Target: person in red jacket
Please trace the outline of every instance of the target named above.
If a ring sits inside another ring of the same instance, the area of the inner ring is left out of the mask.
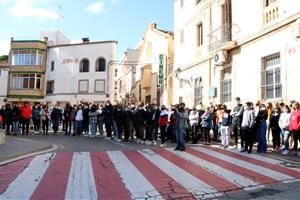
[[[297,102],[293,104],[293,112],[291,113],[290,120],[289,129],[292,133],[294,140],[294,150],[293,154],[296,155],[297,155],[298,143],[298,139],[300,142],[300,104]]]
[[[22,135],[28,135],[29,129],[30,120],[32,115],[32,109],[29,105],[28,102],[24,102],[24,104],[25,105],[21,106],[20,111],[22,122]]]
[[[168,119],[168,111],[167,113],[166,108],[163,104],[161,107],[161,110],[159,118],[159,123],[161,138],[161,143],[160,147],[166,147],[165,140],[167,131]]]

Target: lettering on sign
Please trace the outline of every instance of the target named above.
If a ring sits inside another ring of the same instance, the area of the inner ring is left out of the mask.
[[[164,77],[165,79],[164,75],[165,77],[164,71],[166,67],[166,56],[163,54],[159,54],[159,67],[158,80],[158,84],[159,86],[164,85]]]
[[[62,64],[66,64],[75,63],[79,63],[79,59],[78,58],[74,59],[70,58],[65,58],[67,59],[63,59]]]

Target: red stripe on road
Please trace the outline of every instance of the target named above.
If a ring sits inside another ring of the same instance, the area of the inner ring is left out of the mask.
[[[29,157],[31,158],[27,158],[11,163],[6,165],[0,166],[0,194],[4,192],[9,185],[10,184],[15,180],[18,175],[23,171],[25,167],[27,167],[32,160],[33,160],[33,157]]]
[[[237,158],[244,161],[260,166],[275,171],[300,179],[300,172],[295,171],[285,167],[279,165],[268,163],[263,161],[248,157],[243,156],[237,153],[232,152],[218,148],[212,147],[205,147],[207,148],[214,151],[221,153],[222,153],[231,157]]]
[[[165,173],[159,168],[139,153],[135,151],[131,151],[130,150],[126,151],[123,151],[123,153],[134,165],[143,175],[156,189],[157,191],[161,193],[165,200],[166,199],[194,199],[192,194],[186,189],[183,187],[171,177]]]
[[[94,176],[96,187],[98,198],[98,199],[109,200],[113,199],[116,200],[120,200],[131,199],[129,192],[126,188],[119,175],[112,162],[107,154],[108,153],[100,152],[92,152],[91,154],[91,158],[93,169]]]
[[[35,200],[44,199],[50,199],[61,200],[65,199],[65,195],[68,183],[69,174],[70,172],[73,155],[73,153],[56,153],[48,168],[37,187],[36,188],[30,199],[32,200],[37,199]]]
[[[208,185],[214,188],[218,191],[221,192],[226,190],[227,191],[242,191],[242,189],[238,186],[229,181],[228,181],[221,177],[214,174],[209,171],[189,162],[184,159],[177,156],[166,150],[162,149],[154,149],[153,151],[166,159],[174,164],[192,175]]]
[[[278,182],[278,181],[269,177],[243,167],[238,166],[231,163],[215,157],[209,155],[193,149],[191,148],[187,148],[186,151],[187,152],[197,157],[205,160],[212,163],[220,166],[223,168],[231,171],[245,177],[258,183],[264,184],[268,184]]]

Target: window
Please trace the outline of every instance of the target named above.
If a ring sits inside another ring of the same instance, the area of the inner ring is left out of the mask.
[[[203,45],[203,27],[202,23],[201,23],[197,25],[197,47],[199,47]]]
[[[79,80],[79,93],[87,93],[88,92],[89,84],[88,80]]]
[[[225,103],[227,102],[231,102],[232,98],[232,85],[231,72],[231,68],[227,69],[226,68],[223,72],[221,87],[222,102]]]
[[[197,105],[200,100],[201,102],[203,97],[203,93],[202,78],[200,77],[196,79],[195,78],[194,85],[194,103],[195,107]]]
[[[265,2],[265,7],[268,7],[271,3],[277,1],[275,0],[264,0]]]
[[[106,60],[103,58],[99,58],[98,60],[97,58],[96,65],[96,70],[94,71],[98,72],[102,72],[106,71]]]
[[[46,88],[46,94],[53,94],[54,92],[54,81],[47,81]]]
[[[10,89],[41,89],[41,75],[39,74],[12,74],[10,78]]]
[[[42,50],[13,50],[12,53],[12,65],[15,66],[41,66],[42,64],[42,60],[43,56],[42,54]]]
[[[180,8],[182,8],[186,5],[185,4],[184,0],[180,0]]]
[[[51,71],[54,71],[54,66],[55,62],[53,61],[51,61]]]
[[[180,42],[181,44],[184,43],[184,29],[182,29],[180,33]]]
[[[262,97],[265,99],[275,99],[282,98],[282,93],[281,72],[281,66],[280,53],[277,53],[272,55],[264,57],[262,60],[263,64],[262,75]]]
[[[104,93],[105,91],[105,80],[95,80],[95,92],[97,92]]]
[[[118,69],[116,67],[115,72],[115,77],[117,77],[118,73]]]
[[[80,72],[85,72],[83,73],[88,72],[89,72],[89,60],[87,59],[83,59],[80,63]]]
[[[181,78],[179,81],[179,89],[182,89],[184,86],[184,82]]]
[[[115,81],[114,84],[114,89],[117,90],[118,88],[118,81]],[[121,81],[120,80],[120,82],[121,82]],[[120,85],[121,87],[121,84]]]
[[[200,3],[202,1],[200,0],[196,0],[196,4]]]

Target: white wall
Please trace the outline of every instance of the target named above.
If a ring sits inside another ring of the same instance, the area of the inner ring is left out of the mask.
[[[98,44],[85,44],[77,45],[65,46],[50,48],[48,53],[47,66],[46,81],[54,80],[54,95],[61,95],[57,96],[57,101],[61,101],[58,98],[66,98],[62,94],[69,95],[78,94],[78,80],[89,80],[89,95],[77,95],[76,100],[79,101],[83,99],[88,100],[91,98],[91,94],[94,94],[94,84],[96,79],[101,79],[105,80],[106,84],[106,93],[110,94],[110,98],[113,98],[114,80],[114,65],[107,66],[110,61],[115,59],[115,53],[116,43],[102,43]],[[96,60],[101,57],[105,58],[106,62],[106,72],[95,72]],[[83,58],[87,58],[90,63],[90,73],[79,73],[80,62]],[[65,59],[70,59],[74,61],[66,65],[63,63]],[[51,61],[55,61],[55,67],[54,71],[51,71]],[[46,102],[49,99],[56,99],[52,97],[46,96]],[[98,95],[98,98],[104,98],[99,96],[105,96],[105,94]]]
[[[6,98],[7,94],[8,84],[8,71],[6,70],[0,69],[0,106],[2,102],[3,104],[3,99]]]

